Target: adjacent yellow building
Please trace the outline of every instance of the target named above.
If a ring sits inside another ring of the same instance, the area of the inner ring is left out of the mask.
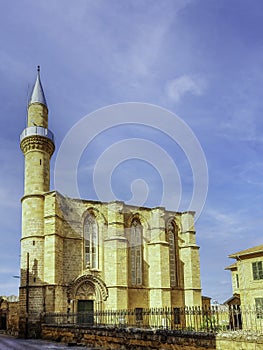
[[[232,312],[233,323],[240,328],[249,329],[262,329],[263,323],[263,245],[259,245],[254,247],[229,255],[230,258],[236,259],[236,262],[227,267],[226,269],[231,271],[232,277],[232,281],[233,297],[229,299],[226,303],[230,305]],[[238,311],[239,319],[237,319],[236,311]]]
[[[236,262],[226,268],[226,269],[231,271],[232,277],[232,287],[234,295],[240,295],[240,301],[241,305],[246,306],[252,306],[259,307],[263,308],[263,245],[260,245],[229,255],[230,258],[236,259]]]
[[[196,244],[193,212],[180,212],[169,211],[162,207],[150,208],[131,206],[119,201],[104,203],[97,201],[73,199],[64,196],[56,191],[50,191],[50,160],[55,148],[53,133],[48,128],[48,109],[38,70],[37,78],[28,107],[27,125],[21,135],[20,146],[25,158],[24,195],[22,199],[21,275],[20,298],[20,326],[25,328],[25,332],[46,312],[73,312],[93,310],[165,307],[202,306],[201,296],[199,248]]]

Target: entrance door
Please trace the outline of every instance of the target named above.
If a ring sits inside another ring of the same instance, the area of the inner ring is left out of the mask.
[[[94,301],[90,300],[78,300],[77,313],[78,311],[78,324],[93,325],[94,323]]]
[[[1,314],[0,315],[0,330],[6,330],[7,328],[7,318],[5,313]]]

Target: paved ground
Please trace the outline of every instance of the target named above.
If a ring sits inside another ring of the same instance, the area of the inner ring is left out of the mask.
[[[54,343],[41,340],[31,340],[19,339],[9,336],[1,334],[0,335],[0,350],[43,350],[47,349],[52,350],[76,349],[80,350],[84,349],[95,350],[95,349],[84,347],[70,346],[70,347],[66,344]]]

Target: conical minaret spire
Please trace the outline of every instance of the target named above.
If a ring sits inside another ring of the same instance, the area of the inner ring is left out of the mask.
[[[35,84],[33,88],[32,92],[28,105],[35,103],[40,103],[46,106],[47,108],[47,104],[40,78],[40,66],[38,66],[37,71],[37,76]]]
[[[35,126],[46,128],[48,128],[48,109],[46,100],[43,88],[41,83],[40,76],[40,66],[38,66],[37,71],[37,75],[36,79],[28,105],[28,112],[27,125],[28,127]]]

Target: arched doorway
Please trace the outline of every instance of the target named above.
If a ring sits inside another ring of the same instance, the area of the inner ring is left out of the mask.
[[[94,304],[96,301],[96,292],[94,283],[93,283],[89,280],[85,280],[77,287],[75,296],[76,310],[78,314],[77,319],[77,323],[80,324],[93,325],[94,321]]]
[[[79,277],[74,280],[70,285],[68,289],[68,300],[71,305],[71,311],[78,313],[78,318],[77,320],[79,324],[93,324],[94,320],[94,311],[99,311],[103,309],[103,304],[106,300],[108,296],[108,291],[106,286],[104,282],[98,277],[94,276],[90,274],[86,274]]]

